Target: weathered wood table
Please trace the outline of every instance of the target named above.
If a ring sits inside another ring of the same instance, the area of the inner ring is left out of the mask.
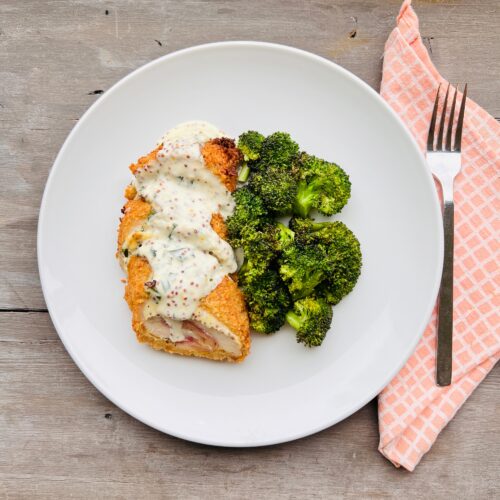
[[[35,248],[38,211],[46,178],[57,151],[80,116],[99,95],[127,73],[152,59],[180,48],[218,40],[251,39],[283,43],[309,50],[340,63],[378,90],[384,43],[394,25],[401,0],[177,1],[153,0],[134,1],[96,0],[45,1],[0,0],[0,244],[0,497],[5,498],[42,496],[48,498],[154,498],[330,498],[335,497],[500,498],[500,368],[494,370],[455,417],[414,473],[396,469],[378,453],[376,402],[372,402],[349,419],[314,436],[291,443],[259,449],[220,449],[185,442],[150,429],[116,408],[91,385],[74,364],[59,341],[46,309],[38,279]],[[500,118],[500,3],[496,0],[414,1],[424,38],[439,70],[449,81],[469,82],[470,96]]]

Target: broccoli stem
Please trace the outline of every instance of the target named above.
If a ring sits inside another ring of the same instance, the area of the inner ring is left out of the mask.
[[[240,182],[246,182],[248,179],[250,173],[250,169],[248,165],[249,164],[244,164],[239,173],[238,180]]]
[[[299,216],[303,218],[307,218],[311,210],[313,201],[314,194],[308,188],[307,184],[302,181],[299,184],[297,193],[294,205],[294,213]]]
[[[286,320],[292,328],[296,329],[294,330],[299,330],[302,325],[302,318],[294,312],[293,311],[289,311],[286,315]]]

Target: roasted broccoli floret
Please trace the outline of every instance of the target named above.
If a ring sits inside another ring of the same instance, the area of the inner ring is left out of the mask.
[[[256,229],[252,227],[244,228],[240,235],[240,243],[244,253],[244,261],[242,266],[239,271],[239,275],[244,279],[247,277],[256,273],[259,274],[265,271],[269,266],[271,262],[276,256],[275,250],[276,244],[276,227],[272,224],[267,224],[261,229]]]
[[[243,187],[235,192],[233,196],[236,204],[234,213],[228,217],[226,222],[229,240],[232,246],[237,247],[241,246],[241,234],[244,229],[251,228],[258,228],[270,222],[270,218],[268,213],[261,198],[247,188],[247,187]]]
[[[336,304],[353,289],[360,275],[362,264],[362,256],[359,242],[353,232],[343,223],[339,221],[329,222],[315,222],[309,219],[299,219],[295,218],[290,221],[290,226],[295,235],[295,239],[299,244],[307,246],[314,246],[320,251],[324,252],[324,262],[327,276],[318,288],[318,293],[324,297],[330,304]]]
[[[264,141],[263,141],[259,159],[255,167],[257,170],[264,171],[270,166],[279,166],[286,169],[290,169],[299,152],[299,147],[297,143],[293,141],[288,133],[282,132],[276,132],[266,137]]]
[[[295,240],[301,244],[329,244],[334,236],[338,231],[337,226],[337,222],[328,221],[324,222],[317,222],[312,219],[308,218],[292,217],[289,222],[289,228],[294,234]]]
[[[238,180],[241,182],[246,182],[249,176],[251,168],[251,164],[258,160],[263,142],[265,138],[263,135],[255,131],[247,131],[239,136],[237,145],[244,157],[244,161],[238,176]]]
[[[262,199],[266,208],[275,215],[282,215],[291,213],[297,190],[297,179],[295,171],[286,169],[279,165],[270,165],[264,170],[259,170],[251,175],[248,187]]]
[[[276,251],[281,252],[285,251],[294,243],[294,232],[281,223],[277,222],[275,228],[275,244],[274,246]]]
[[[336,304],[352,290],[356,284],[361,272],[362,264],[362,256],[359,242],[356,237],[349,228],[340,222],[334,222],[335,228],[332,245],[333,251],[330,252],[329,259],[330,268],[327,279],[320,286],[320,292],[330,304]]]
[[[279,229],[275,224],[267,224],[258,229],[251,227],[242,230],[240,238],[245,257],[244,263],[239,271],[239,283],[243,291],[248,308],[251,326],[257,332],[268,334],[278,330],[284,323],[286,313],[290,305],[290,297],[286,287],[280,278],[275,267],[276,248]]]
[[[238,148],[240,149],[244,156],[245,161],[252,160],[258,160],[263,143],[265,139],[263,135],[258,132],[254,131],[247,131],[239,136],[237,144]]]
[[[282,215],[291,213],[297,191],[298,173],[298,166],[296,160],[299,151],[298,146],[291,138],[289,134],[282,132],[277,132],[265,138],[260,149],[258,160],[252,162],[252,174],[250,178],[249,187],[262,198],[267,209],[275,215]]]
[[[275,269],[269,268],[261,273],[254,273],[242,276],[240,280],[241,288],[245,297],[249,313],[250,325],[256,332],[267,334],[272,333],[280,329],[284,323],[286,314],[290,306],[291,302],[289,294]]]
[[[286,320],[296,331],[296,340],[310,347],[321,345],[330,327],[332,319],[332,307],[324,300],[311,297],[307,297],[297,301],[293,304],[293,309],[286,314]]]
[[[300,178],[298,185],[297,192],[293,208],[294,213],[302,217],[307,217],[312,209],[316,209],[324,215],[331,215],[340,211],[347,202],[350,196],[351,184],[348,175],[338,165],[326,161],[306,153],[302,153],[298,161],[300,173]]]
[[[312,245],[308,246],[293,244],[284,251],[279,259],[279,272],[281,277],[286,284],[294,300],[306,297],[311,294],[314,290],[326,277],[325,266],[325,255],[321,248]]]

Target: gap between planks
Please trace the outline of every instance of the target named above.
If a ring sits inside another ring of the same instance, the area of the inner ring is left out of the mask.
[[[2,308],[1,310],[0,308],[0,313],[48,313],[48,309],[46,308]]]

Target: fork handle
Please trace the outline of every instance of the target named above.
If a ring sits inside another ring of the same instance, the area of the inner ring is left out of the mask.
[[[440,288],[438,310],[437,345],[436,378],[438,386],[447,386],[451,384],[452,372],[452,344],[453,322],[453,271],[454,249],[454,205],[453,200],[446,200],[444,203],[443,216],[444,240],[444,255],[443,270]]]

